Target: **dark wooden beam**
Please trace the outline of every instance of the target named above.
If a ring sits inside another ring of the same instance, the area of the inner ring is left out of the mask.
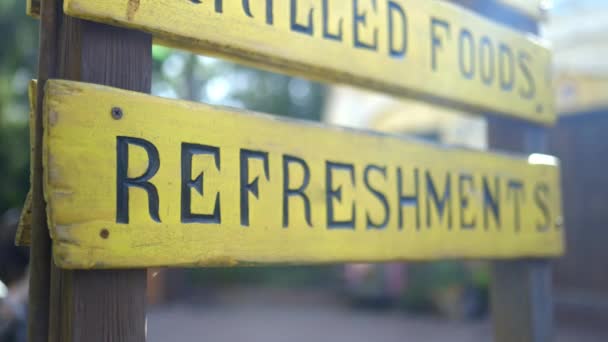
[[[51,250],[49,233],[46,221],[45,204],[42,185],[42,138],[43,134],[42,119],[44,88],[46,81],[57,76],[57,37],[59,24],[57,20],[57,14],[60,4],[54,0],[45,0],[40,7],[41,16],[39,30],[39,45],[37,104],[37,108],[35,116],[35,153],[32,163],[32,173],[37,176],[33,177],[31,186],[32,192],[32,224],[30,258],[30,273],[28,320],[28,338],[30,342],[48,342],[49,320]]]
[[[549,342],[554,340],[554,322],[551,271],[551,264],[549,260],[539,259],[535,260],[497,261],[492,263],[492,281],[490,291],[491,312],[494,329],[494,342]],[[547,128],[522,121],[494,116],[489,113],[488,124],[488,145],[490,149],[523,153],[547,153]],[[538,23],[532,19],[498,5],[493,1],[467,0],[471,9],[491,19],[518,30],[528,33],[539,34]]]
[[[42,149],[38,148],[33,167],[36,178],[33,185],[33,225],[30,291],[30,318],[28,330],[30,341],[36,342],[49,341],[61,342],[78,341],[145,341],[145,320],[146,270],[92,271],[70,271],[57,269],[51,261],[51,245],[46,224],[46,215],[44,206],[42,182]],[[42,103],[44,84],[50,78],[68,79],[111,86],[146,93],[150,93],[152,66],[152,36],[137,31],[118,28],[63,16],[61,0],[44,0],[42,4],[41,12],[38,104],[36,141],[40,146],[42,139]],[[76,210],[83,210],[85,204]]]

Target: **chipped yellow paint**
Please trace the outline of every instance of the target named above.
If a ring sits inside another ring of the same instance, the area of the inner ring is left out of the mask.
[[[26,2],[26,14],[34,18],[39,18],[40,16],[40,1],[42,0],[25,0]]]
[[[35,175],[34,170],[31,166],[34,165],[33,160],[35,153],[35,145],[36,147],[35,139],[36,135],[35,132],[36,122],[35,118],[37,106],[37,80],[31,80],[28,86],[28,96],[30,109],[29,114],[29,126],[30,146],[30,184],[32,184],[34,177],[38,177],[42,175]],[[32,207],[31,188],[26,197],[20,218],[15,238],[15,244],[18,246],[29,246],[31,242],[31,221]]]
[[[22,211],[20,217],[16,233],[15,240],[15,245],[25,247],[30,246],[31,242],[32,203],[32,198],[31,189],[30,189],[27,194]]]
[[[472,12],[450,3],[436,0],[334,1],[309,0],[269,2],[273,7],[268,8],[265,1],[179,1],[65,0],[64,11],[71,16],[142,30],[154,34],[157,43],[201,53],[220,56],[268,69],[325,81],[346,83],[393,94],[427,100],[480,113],[487,112],[501,113],[549,125],[555,118],[550,72],[550,53],[547,47],[536,39],[487,20]]]
[[[563,252],[559,176],[556,158],[539,154],[524,158],[440,147],[383,134],[342,129],[182,101],[170,100],[101,86],[65,81],[49,81],[45,92],[44,187],[55,262],[63,268],[115,268],[190,265],[225,266],[248,264],[345,262],[350,261],[427,260],[447,258],[499,258],[557,256]],[[121,108],[123,118],[115,119],[112,108]]]

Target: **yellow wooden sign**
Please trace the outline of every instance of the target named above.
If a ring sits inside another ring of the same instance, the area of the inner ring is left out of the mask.
[[[278,263],[318,263],[356,261],[421,260],[452,258],[496,258],[556,256],[563,252],[559,179],[555,158],[537,154],[525,159],[435,146],[381,134],[328,127],[182,101],[164,99],[100,86],[64,81],[49,81],[45,96],[44,176],[48,218],[53,241],[55,262],[63,268],[114,268],[189,265],[220,266]]]
[[[143,30],[154,34],[158,43],[203,53],[222,56],[268,69],[328,81],[341,82],[403,96],[410,96],[478,112],[496,112],[546,124],[552,123],[555,118],[550,72],[550,52],[543,44],[534,38],[496,24],[454,4],[436,0],[344,0],[226,1],[221,0],[187,1],[65,0],[65,13],[76,17]]]
[[[26,0],[26,14],[30,16],[35,18],[39,18],[40,16],[40,1],[42,0]]]

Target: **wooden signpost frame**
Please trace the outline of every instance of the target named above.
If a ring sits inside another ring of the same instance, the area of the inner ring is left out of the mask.
[[[145,304],[146,270],[105,270],[69,271],[56,268],[51,259],[51,243],[48,232],[41,176],[32,182],[32,236],[30,284],[29,341],[145,341]],[[42,101],[46,80],[54,78],[67,79],[107,85],[146,93],[150,93],[152,37],[148,34],[72,18],[64,15],[61,0],[45,0],[40,3],[40,46],[35,139],[36,143],[33,170],[38,175],[42,174]],[[496,342],[547,342],[553,339],[551,284],[551,274],[549,260],[529,260],[493,262],[491,297]],[[500,119],[490,114],[489,125],[489,141],[492,148],[529,153],[545,150],[545,128],[513,119]],[[464,5],[504,24],[510,24],[523,31],[537,33],[537,24],[531,19],[512,12],[509,19],[493,17],[496,8],[476,7],[476,2],[462,1]]]
[[[28,331],[30,341],[145,341],[145,311],[146,269],[113,271],[67,271],[56,268],[52,262],[42,185],[42,180],[39,176],[33,183],[33,201],[30,296],[30,309]],[[150,35],[138,32],[80,20],[63,15],[62,2],[55,0],[44,0],[41,5],[39,74],[36,125],[36,144],[42,143],[42,100],[45,82],[51,78],[60,78],[108,85],[120,88],[149,93],[151,85],[152,61],[151,53],[152,39]],[[33,171],[42,172],[42,149],[38,146]]]
[[[492,279],[490,291],[491,314],[493,322],[495,342],[521,341],[526,342],[548,342],[554,340],[553,307],[551,266],[549,260],[535,260],[495,261],[492,265]],[[523,121],[489,116],[488,121],[488,147],[494,149],[527,153],[541,153],[546,152],[547,136],[547,128]],[[539,34],[538,22],[506,8],[494,8],[477,4],[473,9],[494,20],[531,34]]]

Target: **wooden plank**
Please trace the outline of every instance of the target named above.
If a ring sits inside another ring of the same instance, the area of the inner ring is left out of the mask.
[[[33,184],[35,176],[34,175],[34,170],[36,151],[36,135],[37,87],[37,80],[31,80],[28,86],[28,96],[30,109],[29,114],[30,154],[30,184]],[[31,242],[32,206],[32,190],[30,189],[26,197],[20,218],[15,238],[15,244],[18,246],[29,246]]]
[[[549,342],[554,340],[552,283],[551,279],[551,261],[544,259],[524,259],[515,261],[495,261],[492,267],[491,304],[493,321],[496,342],[509,342],[513,341],[530,342]],[[494,119],[489,122],[489,143],[491,147],[506,149],[513,151],[546,151],[546,130],[539,127],[534,127],[521,122]]]
[[[27,336],[29,342],[49,342],[50,311],[51,263],[51,245],[49,231],[46,222],[46,206],[43,193],[42,182],[42,177],[33,177],[31,185],[31,200],[32,204],[31,227],[31,241],[29,271],[28,316]],[[35,145],[31,168],[31,175],[42,175],[42,114],[43,90],[46,80],[57,76],[58,34],[60,22],[56,19],[61,13],[59,3],[54,0],[45,0],[40,7],[38,66],[37,80],[38,78],[34,123],[31,127],[33,131]]]
[[[240,112],[183,101],[175,101],[81,83],[51,81],[45,92],[45,185],[56,265],[66,268],[111,268],[189,265],[208,266],[247,264],[406,260],[422,260],[465,257],[469,258],[539,256],[556,256],[562,253],[561,215],[558,162],[552,157],[537,154],[527,159],[433,146],[379,134],[358,132]]]
[[[596,111],[601,111],[608,107],[608,77],[603,75],[587,75],[568,73],[563,73],[556,78],[556,87],[560,96],[557,102],[557,107],[562,116],[570,115],[574,115]]]
[[[491,111],[546,124],[552,123],[555,118],[550,72],[550,51],[538,40],[489,21],[456,5],[437,0],[345,1],[269,1],[249,5],[249,1],[177,1],[173,2],[108,0],[101,2],[93,0],[65,0],[65,12],[73,16],[146,31],[155,34],[156,42],[197,52],[221,56],[264,68],[326,81],[342,82],[403,96],[410,96],[476,112]]]
[[[554,340],[553,310],[553,294],[551,280],[551,268],[547,260],[518,260],[509,262],[500,261],[494,262],[492,269],[492,285],[490,290],[495,342],[549,342]]]
[[[146,269],[135,269],[115,271],[69,271],[59,269],[53,266],[51,272],[50,297],[50,309],[45,313],[50,319],[50,329],[44,341],[56,342],[89,341],[126,341],[145,342],[146,289]],[[122,29],[84,21],[64,16],[62,10],[56,13],[58,43],[56,65],[56,77],[97,83],[149,93],[151,82],[152,58],[151,54],[152,40],[150,35],[135,31]],[[44,0],[43,6],[47,6],[53,0]],[[96,135],[95,131],[89,131],[89,135]],[[46,16],[43,9],[42,21]],[[47,264],[52,263],[49,256]],[[78,210],[77,205],[71,210]]]
[[[32,194],[31,189],[27,193],[26,197],[19,221],[15,237],[15,245],[23,247],[29,246],[31,245],[32,205]]]
[[[551,262],[546,259],[524,259],[513,261],[495,261],[492,265],[492,281],[490,289],[491,305],[491,312],[494,329],[494,341],[499,342],[550,342],[554,339],[552,283],[551,278]],[[546,151],[546,129],[515,120],[491,118],[488,124],[488,139],[490,147],[512,151],[529,153]],[[504,17],[497,7],[485,6],[474,8],[492,19],[500,20],[518,29],[524,30],[532,34],[538,34],[538,23],[522,15]]]
[[[42,0],[26,0],[26,14],[34,18],[40,18],[40,1]]]

